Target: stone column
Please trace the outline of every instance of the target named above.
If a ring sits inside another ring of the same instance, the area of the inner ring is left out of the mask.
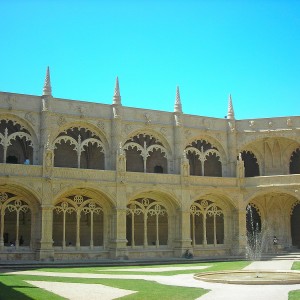
[[[179,236],[175,243],[176,247],[175,248],[175,256],[177,257],[181,257],[184,252],[188,249],[192,249],[192,242],[190,230],[190,211],[185,209],[181,209],[178,211],[179,217]]]
[[[42,189],[42,199],[40,215],[39,220],[39,234],[40,240],[37,244],[36,255],[38,260],[54,260],[53,237],[53,233],[52,235],[53,227],[53,206],[52,201],[53,197],[51,179],[44,179]]]
[[[52,125],[51,118],[50,105],[52,101],[52,96],[47,96],[43,95],[42,98],[41,110],[40,117],[40,137],[39,146],[40,144],[39,153],[39,160],[41,165],[43,164],[44,154],[44,149],[46,145],[49,147],[49,139],[51,131],[51,123]]]
[[[111,236],[112,234],[112,240],[110,244],[110,250],[111,258],[124,259],[128,258],[127,242],[126,235],[126,206],[127,202],[126,195],[126,186],[124,182],[118,180],[117,187],[117,206],[113,212],[113,222],[112,231]]]
[[[241,202],[241,200],[240,199],[240,204],[238,209],[236,210],[235,215],[234,234],[233,238],[234,242],[231,244],[233,245],[232,249],[232,253],[235,255],[241,255],[245,254],[246,246],[247,242],[247,238],[246,217],[246,210],[244,206]]]
[[[110,244],[111,246],[111,258],[116,259],[127,259],[128,257],[127,243],[126,234],[126,209],[122,208],[117,208],[114,212],[113,219],[114,223],[115,223],[113,227],[113,238]]]
[[[4,233],[4,211],[1,210],[1,203],[0,205],[0,250],[3,250],[4,248],[4,237],[3,239]]]
[[[115,159],[118,152],[118,150],[122,141],[122,107],[119,105],[112,105],[113,113],[111,126],[111,142],[112,140],[111,149],[111,156],[110,168],[114,170],[115,168],[116,170],[116,159]]]
[[[175,122],[174,131],[174,173],[178,175],[181,171],[181,160],[184,148],[184,139],[182,121],[183,117],[181,113],[174,113]]]
[[[53,238],[52,240],[53,220],[53,206],[51,205],[42,205],[41,210],[42,208],[41,215],[41,239],[39,244],[39,248],[37,250],[37,259],[40,260],[52,260],[54,259]]]
[[[177,212],[179,216],[178,221],[178,233],[176,237],[175,248],[175,256],[180,257],[181,257],[184,252],[188,249],[192,249],[192,242],[190,228],[190,194],[189,190],[186,186],[182,186],[181,189],[181,195],[182,199],[181,201],[182,205],[178,212]]]
[[[237,161],[237,136],[235,120],[230,120],[228,121],[227,142],[228,162],[227,168],[226,166],[222,166],[222,176],[226,177],[230,177],[237,176],[236,169],[237,169],[236,165]]]

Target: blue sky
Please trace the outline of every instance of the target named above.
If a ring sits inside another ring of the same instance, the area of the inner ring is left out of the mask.
[[[41,95],[46,69],[50,65],[53,97],[111,104],[116,75],[119,77],[122,102],[124,106],[173,111],[176,88],[179,84],[184,113],[221,118],[227,114],[228,94],[232,94],[236,119],[241,119],[300,115],[300,1],[260,0],[245,1],[157,0],[146,1],[130,0],[91,1],[67,0],[38,1],[28,0],[0,0],[0,31],[1,35],[0,54],[0,91],[37,95]]]

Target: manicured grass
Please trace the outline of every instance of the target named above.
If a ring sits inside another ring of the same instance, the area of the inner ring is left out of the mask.
[[[2,273],[0,276],[0,300],[49,300],[60,300],[65,298],[31,285],[25,282],[26,280],[35,281],[33,280],[41,281],[90,284],[102,284],[108,286],[135,291],[138,293],[122,297],[122,299],[134,299],[138,300],[143,299],[152,300],[163,299],[169,300],[173,299],[178,300],[183,299],[190,300],[195,299],[208,292],[208,290],[196,288],[163,285],[153,281],[121,279],[102,279],[72,278],[25,275],[17,275]],[[243,268],[250,263],[247,261],[236,261],[232,262],[216,262],[196,263],[153,266],[144,266],[145,268],[170,267],[208,266],[208,268],[196,270],[184,270],[161,272],[139,272],[125,271],[134,268],[143,268],[143,266],[127,266],[105,267],[91,267],[69,268],[49,268],[37,269],[37,271],[59,272],[64,273],[70,272],[75,273],[127,274],[150,275],[157,275],[170,276],[180,274],[188,274],[212,271],[233,270],[238,270]],[[289,292],[289,300],[296,300],[300,299],[300,290]],[[293,270],[300,270],[300,262],[295,262],[293,266]],[[115,269],[124,269],[124,271],[112,271]]]
[[[292,266],[292,270],[300,270],[300,261],[295,261],[297,262],[294,262]]]
[[[297,290],[289,292],[288,296],[288,300],[299,300],[300,298],[300,290]]]
[[[109,279],[96,279],[74,278],[54,277],[23,275],[5,275],[5,273],[0,276],[0,300],[14,299],[18,300],[41,299],[45,300],[49,299],[54,300],[63,299],[55,294],[33,286],[25,282],[25,280],[35,280],[63,282],[93,284],[103,284],[108,286],[137,291],[137,293],[123,297],[126,299],[188,299],[195,299],[208,292],[206,289],[183,287],[162,285],[156,282],[141,280]],[[229,262],[195,263],[183,264],[144,266],[147,268],[170,267],[179,267],[200,266],[208,266],[208,268],[203,270],[185,270],[161,272],[127,272],[125,271],[134,268],[144,268],[141,266],[127,266],[105,267],[92,267],[70,268],[49,268],[37,269],[40,271],[56,272],[91,273],[114,274],[163,275],[191,274],[211,270],[223,270],[240,269],[246,266],[250,262]],[[113,271],[115,269],[124,269],[124,271]]]
[[[191,274],[195,273],[204,272],[224,270],[239,270],[247,266],[251,262],[247,261],[235,261],[231,262],[217,262],[205,263],[183,264],[164,265],[142,266],[124,266],[102,267],[91,267],[69,268],[62,268],[58,269],[54,268],[50,268],[36,269],[40,271],[55,272],[81,273],[112,274],[117,274],[148,275],[159,275],[170,276],[180,274]],[[194,267],[199,266],[199,270],[194,269],[190,270],[167,271],[161,272],[147,272],[125,271],[127,270],[139,268],[153,268],[153,269],[161,267],[178,267],[187,268],[190,266]],[[114,269],[124,269],[124,271],[114,271]],[[204,265],[208,268],[201,269]]]
[[[288,300],[299,300],[300,298],[300,290],[297,290],[289,292],[289,296]],[[300,263],[299,261],[295,261],[297,262],[294,262],[292,266],[292,270],[300,270]]]
[[[30,300],[28,299],[38,300],[42,299],[49,300],[58,300],[65,299],[54,294],[35,287],[25,282],[25,280],[31,280],[48,281],[90,284],[99,284],[128,290],[137,291],[137,293],[123,297],[122,299],[145,299],[153,300],[162,299],[170,300],[174,299],[177,300],[185,299],[190,300],[195,299],[208,292],[208,290],[198,288],[194,288],[163,285],[152,281],[140,280],[108,279],[94,279],[74,278],[50,277],[22,275],[0,275],[0,300],[6,300],[10,299],[17,300]]]
[[[30,300],[34,299],[39,300],[39,299],[48,300],[59,300],[66,299],[57,295],[39,288],[33,286],[22,280],[32,279],[32,277],[26,276],[9,275],[1,274],[0,277],[0,300]],[[39,280],[39,278],[35,277],[36,280]]]

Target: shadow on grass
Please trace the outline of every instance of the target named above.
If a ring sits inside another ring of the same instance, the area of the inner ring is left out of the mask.
[[[25,289],[31,288],[36,289],[35,287],[31,287],[19,285],[12,285],[14,286],[4,285],[1,281],[0,284],[0,300],[33,300],[31,299],[33,298],[29,297],[20,291],[17,291],[23,288],[27,288]]]

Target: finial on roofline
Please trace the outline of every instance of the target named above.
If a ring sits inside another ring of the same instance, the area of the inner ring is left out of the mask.
[[[174,112],[181,113],[182,113],[182,106],[180,97],[180,93],[179,86],[177,86],[176,91],[176,95],[174,108]]]
[[[46,74],[43,90],[43,96],[52,96],[52,91],[50,77],[50,70],[48,65],[46,72]]]
[[[117,76],[116,78],[116,82],[114,91],[113,100],[113,104],[123,105],[121,103],[121,99],[119,85],[119,81]]]
[[[231,94],[229,95],[228,104],[228,108],[227,119],[235,119],[234,115],[234,111],[233,107]]]

